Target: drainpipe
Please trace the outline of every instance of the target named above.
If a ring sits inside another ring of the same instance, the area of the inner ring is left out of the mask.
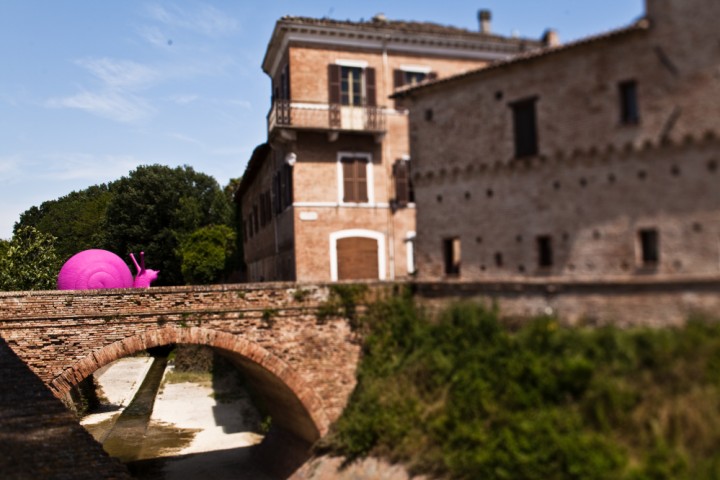
[[[386,199],[388,204],[387,213],[387,231],[389,274],[390,281],[395,280],[395,247],[394,242],[395,238],[394,219],[394,214],[390,206],[390,185],[388,185],[388,170],[391,154],[389,143],[384,135],[382,142],[383,178],[385,185],[385,190],[388,194]],[[383,44],[383,92],[388,93],[388,86],[391,84],[387,77],[390,73],[388,64],[387,43],[390,35],[386,35]],[[389,119],[385,118],[385,123],[387,129]]]

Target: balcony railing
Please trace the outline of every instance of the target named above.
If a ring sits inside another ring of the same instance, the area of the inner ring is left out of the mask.
[[[287,128],[317,130],[333,130],[364,131],[376,133],[385,132],[385,116],[383,112],[383,107],[371,106],[348,106],[337,104],[326,104],[306,102],[297,102],[286,100],[279,100],[274,102],[273,106],[267,117],[268,125],[268,131],[272,132],[275,128]]]

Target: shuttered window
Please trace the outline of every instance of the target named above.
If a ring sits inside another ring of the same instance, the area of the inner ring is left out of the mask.
[[[328,66],[328,81],[329,103],[351,106],[375,106],[377,103],[376,92],[376,77],[374,68],[366,68],[336,65],[332,64]]]
[[[368,202],[368,180],[367,176],[368,162],[368,158],[358,157],[343,157],[341,159],[343,182],[343,202],[352,202],[357,203]]]
[[[395,199],[396,205],[401,207],[414,202],[414,193],[410,175],[410,164],[408,160],[397,160],[393,166],[393,172],[395,187]]]
[[[393,77],[394,81],[394,88],[396,89],[406,85],[415,85],[427,80],[433,80],[437,79],[437,73],[435,72],[415,71],[399,69],[395,69]]]

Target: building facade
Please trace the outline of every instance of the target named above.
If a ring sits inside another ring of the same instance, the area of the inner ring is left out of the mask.
[[[399,91],[394,98],[410,107],[410,137],[416,202],[418,214],[416,248],[419,278],[433,279],[546,281],[552,279],[613,281],[715,277],[720,274],[720,108],[720,34],[714,22],[720,15],[720,3],[714,0],[646,0],[646,16],[630,26],[573,43],[526,54],[478,70]]]
[[[242,211],[245,256],[249,281],[285,280],[308,281],[331,281],[349,279],[397,279],[414,273],[415,204],[411,178],[407,110],[388,98],[396,88],[451,76],[543,46],[543,42],[492,35],[489,30],[489,12],[480,12],[481,28],[476,32],[428,23],[391,21],[379,15],[368,21],[357,22],[285,17],[277,22],[262,65],[271,80],[272,103],[268,118],[268,140],[254,151],[236,195]]]

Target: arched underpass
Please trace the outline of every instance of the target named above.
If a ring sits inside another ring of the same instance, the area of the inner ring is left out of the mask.
[[[260,346],[228,333],[196,328],[166,327],[124,339],[97,350],[71,366],[69,370],[76,372],[71,382],[66,381],[67,375],[51,383],[61,397],[69,394],[71,388],[99,369],[117,360],[160,347],[183,344],[210,347],[240,371],[251,390],[272,419],[272,426],[261,444],[254,448],[247,461],[260,464],[261,468],[283,478],[301,465],[310,455],[310,448],[327,430],[330,422],[322,408],[323,402],[291,367]]]

